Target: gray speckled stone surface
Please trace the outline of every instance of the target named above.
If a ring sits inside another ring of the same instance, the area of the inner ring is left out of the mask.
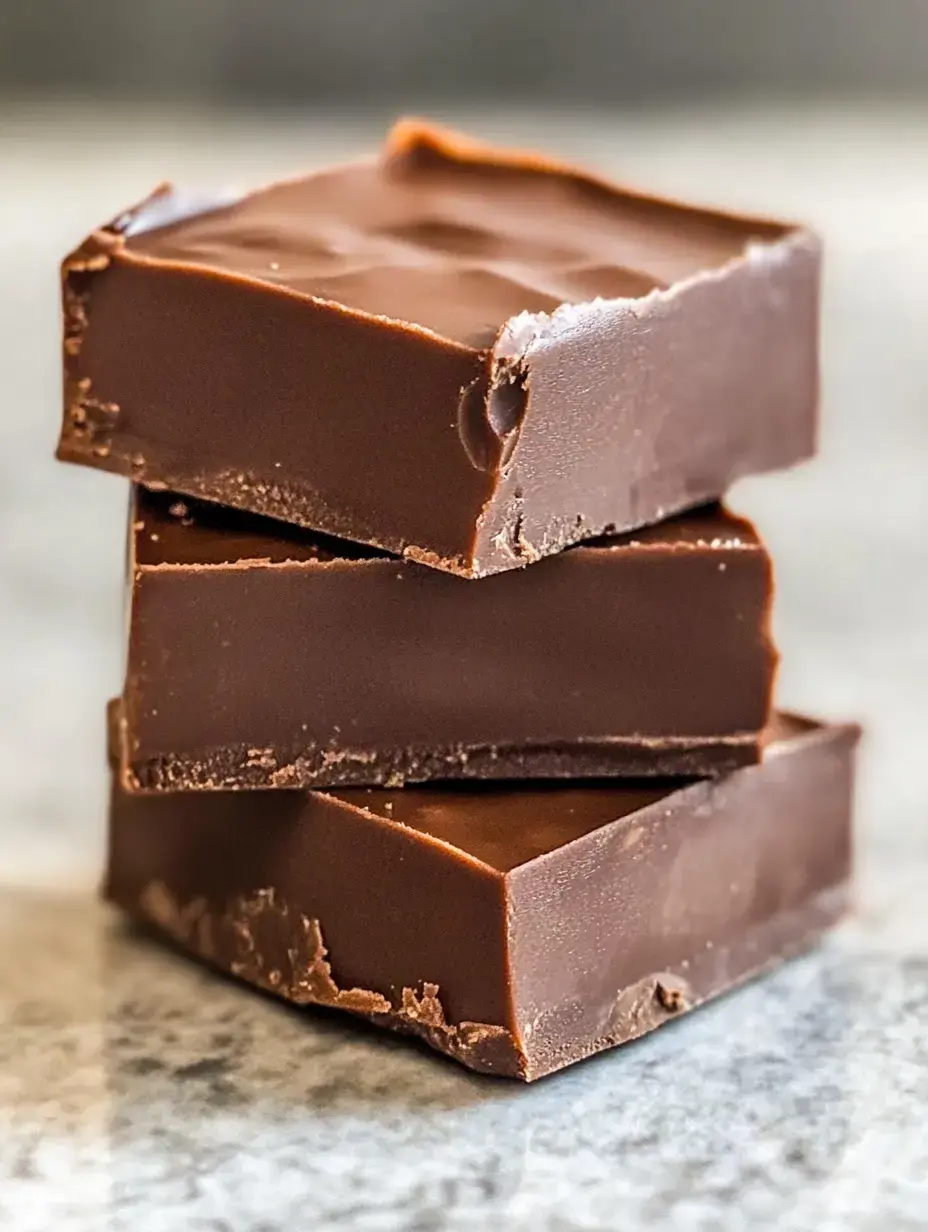
[[[243,182],[338,155],[373,138],[378,121],[281,122],[5,109],[0,114],[0,335],[5,396],[0,417],[0,646],[4,698],[0,769],[0,1227],[18,1232],[96,1232],[100,1229],[272,1232],[289,1227],[385,1230],[813,1229],[928,1229],[928,832],[925,827],[928,660],[928,114],[915,112],[574,117],[473,118],[482,131],[542,141],[659,187],[810,218],[830,244],[826,308],[826,412],[822,460],[791,475],[743,484],[736,503],[758,518],[778,556],[783,701],[829,714],[857,714],[868,724],[859,798],[860,912],[821,951],[639,1043],[527,1088],[475,1078],[436,1058],[330,1016],[297,1014],[206,974],[130,932],[93,898],[103,843],[102,704],[118,683],[124,489],[120,481],[51,464],[58,409],[55,261],[77,235],[169,173],[198,183]]]

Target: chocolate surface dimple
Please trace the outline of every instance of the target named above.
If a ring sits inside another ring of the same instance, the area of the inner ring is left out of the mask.
[[[387,151],[385,158],[279,184],[225,206],[129,235],[128,251],[153,259],[196,263],[337,302],[360,311],[418,324],[466,345],[484,337],[487,321],[502,322],[522,312],[553,311],[560,303],[619,294],[635,296],[738,256],[752,239],[772,238],[782,232],[772,225],[744,222],[620,193],[567,170],[555,175],[543,165],[505,168],[464,160],[436,145],[428,163]]]
[[[502,370],[496,381],[490,390],[487,405],[487,417],[493,430],[500,439],[508,437],[520,424],[525,413],[527,396],[526,383],[526,374],[516,366],[501,366]]]

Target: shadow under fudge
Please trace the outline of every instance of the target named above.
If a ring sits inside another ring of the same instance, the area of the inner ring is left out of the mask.
[[[626,190],[551,159],[493,149],[417,122],[398,124],[380,157],[205,203],[166,187],[90,235],[63,263],[65,402],[59,457],[372,545],[472,578],[519,567],[583,539],[634,528],[723,495],[737,478],[790,465],[812,455],[815,446],[818,380],[819,243],[810,232],[787,224],[700,209]]]

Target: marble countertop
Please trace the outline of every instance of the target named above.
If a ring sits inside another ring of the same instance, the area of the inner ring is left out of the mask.
[[[652,186],[808,218],[824,232],[830,249],[825,311],[825,419],[821,460],[792,474],[741,485],[735,504],[757,518],[777,554],[783,702],[824,715],[858,715],[867,725],[858,800],[859,911],[820,951],[644,1040],[527,1088],[472,1076],[421,1051],[330,1015],[296,1013],[213,977],[136,935],[95,899],[104,839],[103,700],[118,687],[124,490],[121,481],[51,464],[58,409],[55,261],[78,235],[168,174],[199,183],[244,182],[355,150],[375,137],[380,119],[247,119],[5,107],[0,116],[0,336],[5,390],[0,420],[0,646],[4,699],[0,768],[0,1228],[16,1231],[251,1232],[340,1227],[381,1232],[675,1229],[898,1230],[928,1228],[928,837],[925,824],[928,660],[928,166],[925,112],[837,112],[568,117],[460,115],[484,132],[540,141]]]

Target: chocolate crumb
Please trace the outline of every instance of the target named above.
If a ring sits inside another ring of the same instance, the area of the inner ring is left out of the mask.
[[[670,987],[658,982],[655,988],[655,995],[661,1006],[670,1013],[676,1013],[688,1009],[686,994],[680,987]]]

